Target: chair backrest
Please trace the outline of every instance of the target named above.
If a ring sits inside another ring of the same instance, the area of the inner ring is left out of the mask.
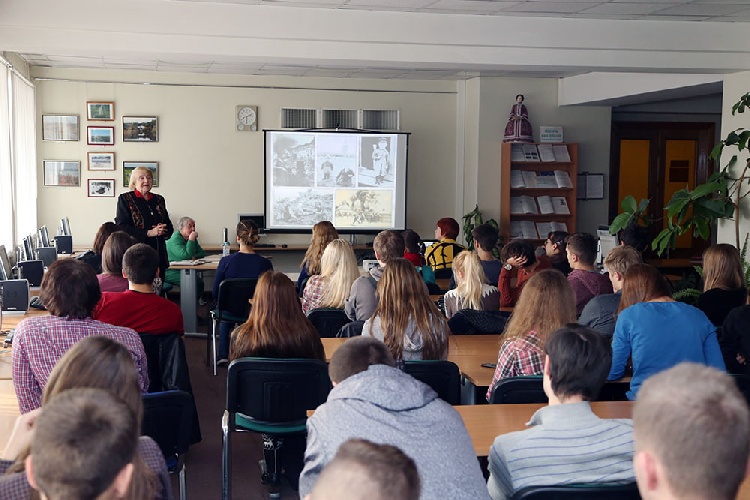
[[[750,405],[750,376],[743,374],[732,374],[732,377],[738,389],[742,394],[749,405]]]
[[[595,401],[628,401],[627,394],[630,388],[630,382],[612,381],[606,381],[602,387]]]
[[[222,281],[219,286],[219,294],[217,300],[217,309],[221,315],[226,314],[236,317],[248,318],[250,310],[250,305],[249,301],[253,296],[258,280],[257,278],[227,278]]]
[[[443,400],[452,405],[457,405],[461,404],[460,372],[456,364],[450,361],[434,360],[424,360],[420,361],[406,361],[404,371],[413,377],[430,386],[438,395]]]
[[[193,423],[192,396],[185,391],[169,391],[145,394],[142,396],[144,405],[144,415],[141,433],[152,438],[159,446],[166,459],[186,453],[189,446]]]
[[[531,486],[523,488],[514,493],[511,500],[633,500],[639,500],[641,499],[636,482],[622,484],[585,484],[550,486]]]
[[[490,404],[516,404],[539,403],[547,403],[548,399],[543,388],[542,376],[522,376],[520,377],[512,377],[500,380],[495,386],[492,392],[489,400]]]
[[[267,423],[287,424],[305,422],[307,411],[316,408],[325,401],[331,388],[327,365],[324,361],[308,359],[280,359],[247,357],[235,360],[229,365],[227,379],[227,397],[226,410],[231,413],[239,413],[252,420]]]
[[[357,320],[348,323],[342,326],[335,336],[338,338],[349,338],[362,335],[364,324],[365,322],[361,320]]]
[[[333,308],[317,308],[310,311],[307,316],[310,321],[316,328],[321,338],[335,338],[340,329],[350,321],[343,309]]]
[[[468,309],[462,309],[455,314],[448,322],[448,326],[453,334],[498,334],[502,333],[509,316],[509,313],[502,311],[483,311]]]

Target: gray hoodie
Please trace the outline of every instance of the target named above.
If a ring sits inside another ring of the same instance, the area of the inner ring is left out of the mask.
[[[300,477],[299,487],[300,499],[309,493],[323,468],[333,457],[341,444],[349,438],[361,438],[376,442],[397,446],[415,461],[422,483],[421,499],[489,499],[485,481],[481,472],[471,440],[460,416],[452,407],[440,399],[431,388],[398,369],[383,365],[373,365],[366,371],[345,379],[332,390],[326,403],[320,406],[307,423],[308,434],[304,468]]]
[[[365,321],[371,317],[378,305],[378,298],[376,292],[377,282],[381,279],[383,272],[383,268],[379,266],[375,266],[370,271],[370,275],[357,278],[353,283],[351,288],[349,297],[345,302],[344,308],[347,315],[352,321]],[[374,284],[370,276],[376,280]]]

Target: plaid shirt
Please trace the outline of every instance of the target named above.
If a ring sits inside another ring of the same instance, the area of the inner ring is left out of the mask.
[[[83,320],[71,319],[55,316],[43,316],[24,319],[17,327],[13,341],[12,354],[12,377],[21,413],[26,413],[41,406],[42,391],[56,362],[78,341],[89,336],[100,335],[108,337],[125,345],[130,352],[138,368],[141,389],[145,393],[149,385],[146,354],[140,338],[134,330],[127,328],[114,326],[88,318]]]
[[[544,359],[543,347],[538,335],[535,331],[531,331],[522,338],[517,338],[510,340],[506,340],[500,347],[497,365],[494,375],[486,396],[488,400],[495,385],[501,379],[518,376],[540,375],[543,373]]]
[[[319,307],[325,290],[326,280],[319,275],[314,275],[309,278],[304,290],[302,300],[302,309],[304,314],[308,314],[312,310]]]

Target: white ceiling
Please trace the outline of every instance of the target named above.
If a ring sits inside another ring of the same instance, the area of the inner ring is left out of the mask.
[[[90,68],[247,75],[282,75],[342,78],[463,79],[479,76],[564,77],[593,72],[626,72],[718,74],[750,69],[750,56],[743,23],[750,22],[750,0],[536,0],[514,1],[455,0],[109,0],[0,0],[0,51],[17,52],[33,66],[60,68]]]

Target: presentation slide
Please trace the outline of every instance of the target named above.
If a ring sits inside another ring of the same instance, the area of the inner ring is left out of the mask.
[[[265,130],[265,212],[267,229],[273,231],[308,231],[319,221],[329,219],[340,232],[374,232],[385,229],[405,229],[405,224],[408,133],[303,132]]]

